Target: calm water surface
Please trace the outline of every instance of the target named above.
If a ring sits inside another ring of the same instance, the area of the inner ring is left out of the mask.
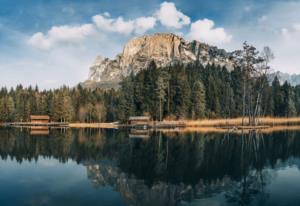
[[[51,130],[49,136],[31,136],[29,131],[14,129],[0,129],[0,206],[47,205],[63,206],[68,205],[152,205],[156,206],[163,205],[256,205],[279,206],[300,205],[300,132],[285,131],[268,134],[251,133],[243,135],[239,134],[203,133],[149,133],[149,139],[132,138],[130,131],[102,130]]]

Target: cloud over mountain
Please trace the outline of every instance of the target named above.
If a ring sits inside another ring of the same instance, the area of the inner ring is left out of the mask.
[[[215,45],[219,45],[224,43],[228,43],[232,40],[232,36],[226,33],[224,28],[214,28],[214,26],[215,26],[213,21],[208,19],[202,19],[204,20],[199,20],[191,24],[190,32],[187,34],[188,38],[192,40],[196,40],[210,44]]]
[[[61,26],[54,26],[45,34],[38,32],[32,35],[28,42],[31,45],[40,49],[49,49],[57,44],[64,43],[78,43],[95,33],[95,30],[92,24],[82,24],[84,25],[76,26],[67,26],[69,25]]]
[[[155,12],[155,16],[156,16],[163,26],[179,29],[186,25],[189,25],[190,23],[190,17],[187,16],[177,9],[174,3],[168,2],[164,2],[160,5],[160,9],[159,10]]]
[[[42,32],[36,32],[28,39],[28,44],[36,48],[43,50],[47,50],[65,45],[78,45],[88,39],[97,38],[102,35],[109,35],[109,33],[115,33],[118,35],[123,35],[127,36],[140,35],[144,34],[150,31],[156,32],[160,28],[156,28],[158,22],[160,23],[160,27],[167,29],[171,29],[177,33],[181,33],[191,39],[203,41],[207,43],[216,44],[225,43],[230,41],[232,36],[227,34],[224,28],[214,28],[214,22],[208,19],[200,20],[191,23],[190,17],[184,14],[184,13],[177,9],[175,4],[171,2],[163,2],[158,9],[149,16],[142,16],[131,19],[126,19],[122,16],[112,17],[110,13],[106,12],[92,16],[91,21],[84,24],[76,25],[68,25],[54,26],[44,33]],[[190,32],[186,34],[180,30],[190,25]]]

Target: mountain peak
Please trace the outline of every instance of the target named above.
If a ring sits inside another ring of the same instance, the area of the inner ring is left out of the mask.
[[[230,59],[230,53],[228,53],[224,50],[219,49],[197,41],[189,42],[177,35],[170,33],[157,33],[150,35],[146,35],[134,38],[128,41],[123,48],[123,52],[112,59],[97,57],[95,63],[90,67],[89,80],[100,83],[111,82],[120,82],[122,78],[127,76],[132,72],[135,74],[141,70],[146,68],[151,61],[154,61],[158,67],[162,67],[170,65],[175,62],[179,62],[185,64],[198,61],[204,65],[209,64],[216,64],[221,66],[225,66],[229,69],[233,69],[233,63]]]

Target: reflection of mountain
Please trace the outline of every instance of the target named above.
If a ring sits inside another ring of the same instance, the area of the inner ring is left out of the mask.
[[[30,137],[28,131],[0,129],[0,155],[2,159],[13,158],[20,162],[24,160],[36,160],[40,157],[53,157],[63,162],[71,159],[87,167],[88,178],[94,186],[110,186],[120,193],[131,205],[175,205],[179,202],[202,198],[212,194],[225,192],[227,200],[247,203],[252,201],[253,196],[263,194],[263,189],[272,175],[267,171],[271,168],[289,165],[300,165],[299,159],[300,155],[300,139],[297,133],[287,131],[261,135],[255,133],[245,136],[234,134],[206,134],[188,133],[184,134],[176,133],[171,134],[153,133],[148,140],[135,140],[128,138],[128,133],[123,131],[79,130],[68,130],[64,132],[50,130],[50,137]]]
[[[213,183],[207,184],[201,181],[197,184],[193,186],[184,184],[172,184],[160,181],[150,186],[146,185],[144,181],[140,179],[137,179],[132,176],[130,177],[126,174],[121,171],[116,165],[106,162],[102,162],[97,164],[86,164],[88,177],[93,185],[96,187],[105,186],[111,186],[115,190],[119,192],[129,205],[146,205],[153,206],[151,205],[161,206],[176,205],[182,201],[189,201],[194,198],[200,198],[205,195],[214,191],[221,191],[229,189],[229,186],[232,185],[232,181],[228,178],[224,178]]]

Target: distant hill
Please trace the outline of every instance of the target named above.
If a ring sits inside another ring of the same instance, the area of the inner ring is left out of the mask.
[[[271,73],[269,77],[270,81],[272,81],[275,77],[276,76],[277,76],[281,84],[282,84],[286,81],[290,83],[293,86],[300,85],[300,74],[296,75],[298,74],[291,74],[280,72],[279,71],[277,72]]]

